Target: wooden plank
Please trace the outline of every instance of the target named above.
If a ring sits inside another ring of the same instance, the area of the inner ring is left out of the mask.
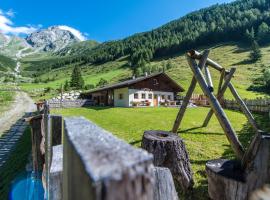
[[[185,112],[191,97],[194,90],[196,86],[197,81],[195,77],[193,76],[190,86],[183,101],[174,123],[172,131],[173,133],[177,133],[177,131],[180,126]],[[202,58],[199,63],[199,68],[201,69],[205,66],[207,58],[209,54],[209,50],[205,50],[203,54]]]
[[[226,114],[223,110],[217,99],[208,89],[207,83],[206,82],[200,69],[197,65],[194,59],[193,59],[188,56],[187,55],[188,62],[201,88],[209,100],[209,102],[213,110],[227,137],[230,143],[232,148],[236,155],[239,159],[242,159],[244,152],[243,148],[240,142],[237,137],[235,132],[228,119]]]
[[[43,174],[45,174],[45,183],[44,185],[46,186],[45,190],[46,195],[46,199],[50,199],[49,192],[47,192],[49,188],[49,172],[51,161],[51,150],[52,152],[51,145],[51,139],[50,135],[51,131],[50,122],[50,114],[49,105],[48,101],[45,101],[44,106],[44,122],[45,146],[45,173],[43,170]]]
[[[230,83],[231,79],[232,78],[234,73],[236,70],[236,68],[232,68],[230,71],[230,73],[226,76],[225,80],[226,79],[224,84],[220,90],[217,96],[218,101],[220,101],[222,98],[227,88],[229,83]],[[207,127],[207,125],[208,125],[211,118],[214,113],[213,109],[212,109],[208,112],[207,116],[204,121],[203,126],[203,127]]]
[[[63,199],[68,200],[82,199],[99,200],[144,200],[153,199],[154,191],[154,178],[152,172],[152,162],[153,156],[142,149],[136,148],[117,138],[107,131],[99,127],[93,123],[81,117],[64,118],[64,127],[63,158]]]
[[[237,102],[240,107],[240,108],[247,118],[249,122],[255,131],[258,131],[258,127],[256,122],[253,116],[247,107],[245,103],[237,92],[232,83],[228,83],[230,84],[228,86],[230,90]]]

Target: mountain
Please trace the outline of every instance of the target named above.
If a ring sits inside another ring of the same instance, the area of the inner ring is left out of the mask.
[[[8,40],[9,42],[9,37],[0,32],[0,47],[5,46],[3,45],[7,44]]]
[[[80,42],[80,39],[74,35],[71,31],[61,28],[61,26],[54,26],[35,32],[26,37],[26,39],[27,43],[31,45],[34,49],[38,49],[38,50],[47,52],[52,51],[57,51],[71,44],[75,43]]]
[[[85,61],[85,63],[94,63],[98,64],[114,60],[124,56],[128,56],[130,63],[133,68],[144,67],[146,63],[154,59],[172,55],[176,53],[204,45],[213,45],[222,42],[238,41],[248,43],[247,33],[255,31],[255,37],[266,36],[270,36],[270,31],[269,27],[270,21],[270,4],[268,0],[239,0],[228,4],[215,5],[189,14],[162,26],[154,30],[148,32],[137,34],[122,40],[106,42],[91,50],[81,54],[81,59]],[[262,37],[259,41],[267,41],[266,37]]]
[[[18,58],[18,55],[17,55],[19,52],[19,57],[24,52],[28,52],[28,53],[33,51],[32,47],[28,44],[24,38],[21,38],[17,36],[7,36],[3,34],[0,34],[0,54],[3,55],[7,56],[11,58]]]

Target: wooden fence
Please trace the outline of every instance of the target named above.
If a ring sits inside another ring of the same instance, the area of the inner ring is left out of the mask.
[[[270,110],[270,99],[257,99],[249,100],[245,99],[244,101],[249,110],[253,112],[266,113],[268,113]],[[224,108],[229,109],[236,110],[240,110],[240,107],[236,101],[232,100],[224,100],[223,104]]]
[[[74,199],[111,200],[160,200],[169,199],[176,200],[178,199],[171,172],[168,168],[153,167],[153,155],[142,149],[136,148],[117,138],[110,133],[99,127],[93,123],[81,117],[62,118],[62,116],[51,115],[49,111],[49,105],[46,101],[43,108],[38,116],[32,118],[30,121],[32,128],[32,138],[33,164],[36,171],[43,171],[43,175],[42,179],[45,191],[46,200],[59,200],[63,199],[68,200]]]
[[[255,99],[247,100],[249,99],[244,99],[244,101],[249,110],[253,112],[266,113],[270,112],[270,99],[268,98],[257,98],[259,99]],[[192,103],[198,106],[209,106],[209,104],[208,100],[206,96],[202,94],[192,94],[190,101],[190,103]],[[240,107],[236,100],[232,100],[222,99],[221,102],[221,104],[224,108],[234,110],[240,110]],[[184,96],[182,96],[178,98],[181,100],[185,99],[184,98]]]
[[[95,103],[91,100],[87,99],[78,99],[76,100],[52,100],[48,101],[49,104],[51,108],[70,108],[74,107],[74,108],[78,107],[82,107],[93,106],[94,104]]]

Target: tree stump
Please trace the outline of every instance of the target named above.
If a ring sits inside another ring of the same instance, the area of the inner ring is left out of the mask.
[[[154,190],[154,200],[178,200],[178,196],[175,187],[171,172],[170,171],[168,168],[154,167],[153,168],[153,172],[155,181]]]
[[[142,143],[142,148],[153,154],[154,158],[153,164],[156,166],[169,168],[172,174],[175,181],[176,185],[179,185],[184,192],[192,188],[194,183],[193,180],[193,174],[190,163],[189,157],[184,143],[182,139],[175,134],[169,132],[161,131],[157,131],[151,130],[153,131],[145,131],[143,136]]]
[[[245,154],[244,158],[242,162],[233,160],[220,159],[208,161],[206,164],[206,169],[208,180],[208,191],[210,198],[214,200],[218,199],[231,200],[246,200],[250,199],[252,192],[257,189],[262,187],[265,183],[270,183],[270,134],[258,133],[254,138],[251,143]]]

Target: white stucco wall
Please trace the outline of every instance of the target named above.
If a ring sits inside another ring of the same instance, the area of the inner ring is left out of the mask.
[[[160,102],[164,102],[168,97],[169,94],[171,97],[171,101],[175,100],[174,99],[174,93],[172,92],[155,91],[148,91],[132,89],[128,89],[129,100],[128,104],[130,105],[128,106],[132,106],[132,102],[134,101],[139,102],[147,100],[152,104],[149,106],[154,106],[154,102],[153,104],[154,99],[154,95],[157,95],[158,99],[158,103]],[[140,98],[142,97],[142,93],[144,93],[146,94],[146,98],[144,99]],[[138,93],[138,99],[134,99],[134,94],[137,93]],[[148,98],[148,94],[152,94],[152,98],[150,99]],[[163,94],[165,97],[165,99],[163,101],[161,98]]]
[[[115,89],[114,92],[114,106],[117,107],[129,107],[129,91],[127,87],[125,88]],[[119,99],[119,94],[122,94],[123,95],[123,99]]]

